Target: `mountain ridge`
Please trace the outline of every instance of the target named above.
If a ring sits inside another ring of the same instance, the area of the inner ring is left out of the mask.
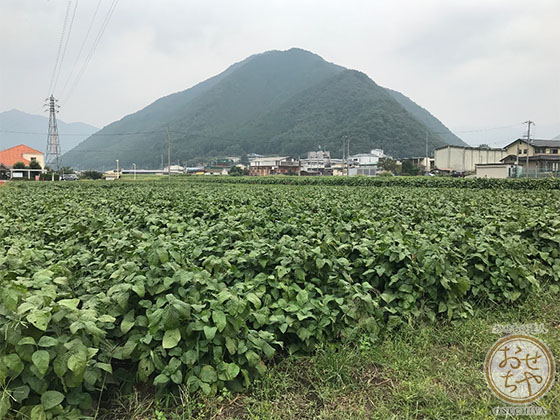
[[[262,154],[279,153],[302,155],[320,145],[335,155],[341,154],[340,137],[344,135],[351,136],[351,153],[364,152],[376,147],[382,148],[396,157],[423,155],[425,151],[425,131],[433,131],[415,117],[384,88],[378,85],[365,74],[330,63],[315,54],[299,49],[291,49],[286,51],[271,51],[251,56],[229,67],[225,71],[186,90],[162,97],[140,110],[108,125],[64,156],[65,161],[79,168],[97,168],[112,164],[116,158],[124,165],[136,164],[145,167],[157,167],[160,163],[160,157],[167,154],[167,127],[171,131],[172,139],[173,161],[194,162],[204,157],[229,156],[253,152]],[[431,133],[430,149],[447,144],[438,133]],[[439,123],[438,130],[445,126],[432,116]]]
[[[46,148],[49,118],[41,115],[27,113],[16,109],[0,112],[0,149],[6,149],[20,144],[24,144],[40,151],[44,152]],[[57,119],[57,123],[61,145],[62,153],[69,151],[81,142],[99,130],[98,128],[86,123],[78,122],[67,123],[62,120]]]

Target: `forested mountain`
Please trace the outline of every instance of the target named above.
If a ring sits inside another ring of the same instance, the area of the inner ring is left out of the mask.
[[[47,140],[48,125],[49,121],[47,116],[30,114],[15,109],[0,113],[0,149],[6,149],[20,144],[24,144],[37,150],[45,152]],[[66,123],[63,121],[57,120],[62,153],[66,152],[70,150],[85,139],[99,129],[88,124],[78,122],[72,123]]]
[[[433,132],[438,134],[447,144],[461,146],[467,146],[469,145],[453,133],[435,117],[422,107],[417,104],[409,98],[401,93],[392,89],[386,88],[386,89],[396,101],[400,104],[416,119],[421,122]]]
[[[341,154],[341,138],[346,135],[351,141],[351,153],[365,152],[373,148],[381,148],[396,157],[423,155],[425,151],[425,132],[430,131],[430,149],[449,143],[457,145],[457,139],[437,134],[446,130],[437,119],[405,97],[395,100],[397,94],[379,86],[364,74],[329,63],[316,55],[300,49],[293,49],[286,51],[273,51],[253,56],[232,66],[222,73],[185,91],[164,97],[143,109],[107,126],[65,155],[64,162],[79,168],[99,168],[113,165],[115,159],[119,159],[124,168],[134,163],[139,167],[159,167],[161,155],[167,156],[167,127],[169,127],[173,162],[195,161],[199,158],[238,155],[246,153],[302,155],[321,146],[336,156]]]

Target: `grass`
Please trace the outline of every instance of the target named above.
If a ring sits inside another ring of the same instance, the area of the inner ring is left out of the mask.
[[[112,396],[98,418],[105,420],[253,419],[257,420],[294,419],[491,419],[493,406],[505,406],[487,388],[483,373],[483,363],[486,353],[499,336],[492,333],[492,326],[498,323],[544,323],[549,332],[540,336],[555,355],[560,354],[560,308],[557,297],[543,291],[515,307],[496,306],[477,309],[473,317],[458,323],[439,321],[434,324],[420,323],[402,329],[376,341],[364,336],[357,342],[344,345],[332,345],[317,349],[314,355],[307,357],[290,356],[280,360],[244,394],[223,393],[213,397],[190,395],[184,391],[164,398],[154,397],[150,389]],[[547,409],[552,419],[560,417],[560,387],[555,385],[537,404]]]

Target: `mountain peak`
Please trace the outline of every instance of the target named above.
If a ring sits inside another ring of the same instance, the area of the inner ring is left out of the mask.
[[[348,69],[326,61],[318,55],[300,48],[291,48],[283,51],[273,50],[251,56],[229,67],[226,71],[184,91],[161,98],[143,109],[109,125],[99,132],[104,135],[89,138],[72,151],[64,156],[65,162],[81,169],[104,167],[119,159],[124,166],[136,163],[138,167],[153,168],[160,166],[161,154],[167,154],[167,142],[162,130],[168,125],[173,134],[172,159],[195,164],[211,157],[241,155],[246,153],[303,155],[320,144],[336,156],[341,154],[340,138],[347,135],[353,139],[351,153],[365,152],[377,147],[396,157],[419,156],[425,154],[425,133],[430,130],[430,149],[447,144],[438,133],[446,127],[429,128],[425,118],[434,117],[426,111],[413,113],[421,108],[412,102],[404,104],[362,72]],[[121,135],[130,132],[139,133],[134,135]]]

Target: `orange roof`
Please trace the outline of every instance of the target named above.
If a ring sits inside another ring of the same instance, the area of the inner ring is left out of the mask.
[[[17,162],[22,162],[27,165],[31,162],[23,158],[23,154],[42,154],[42,152],[25,145],[21,144],[11,148],[0,151],[0,162],[6,165],[13,166]]]

